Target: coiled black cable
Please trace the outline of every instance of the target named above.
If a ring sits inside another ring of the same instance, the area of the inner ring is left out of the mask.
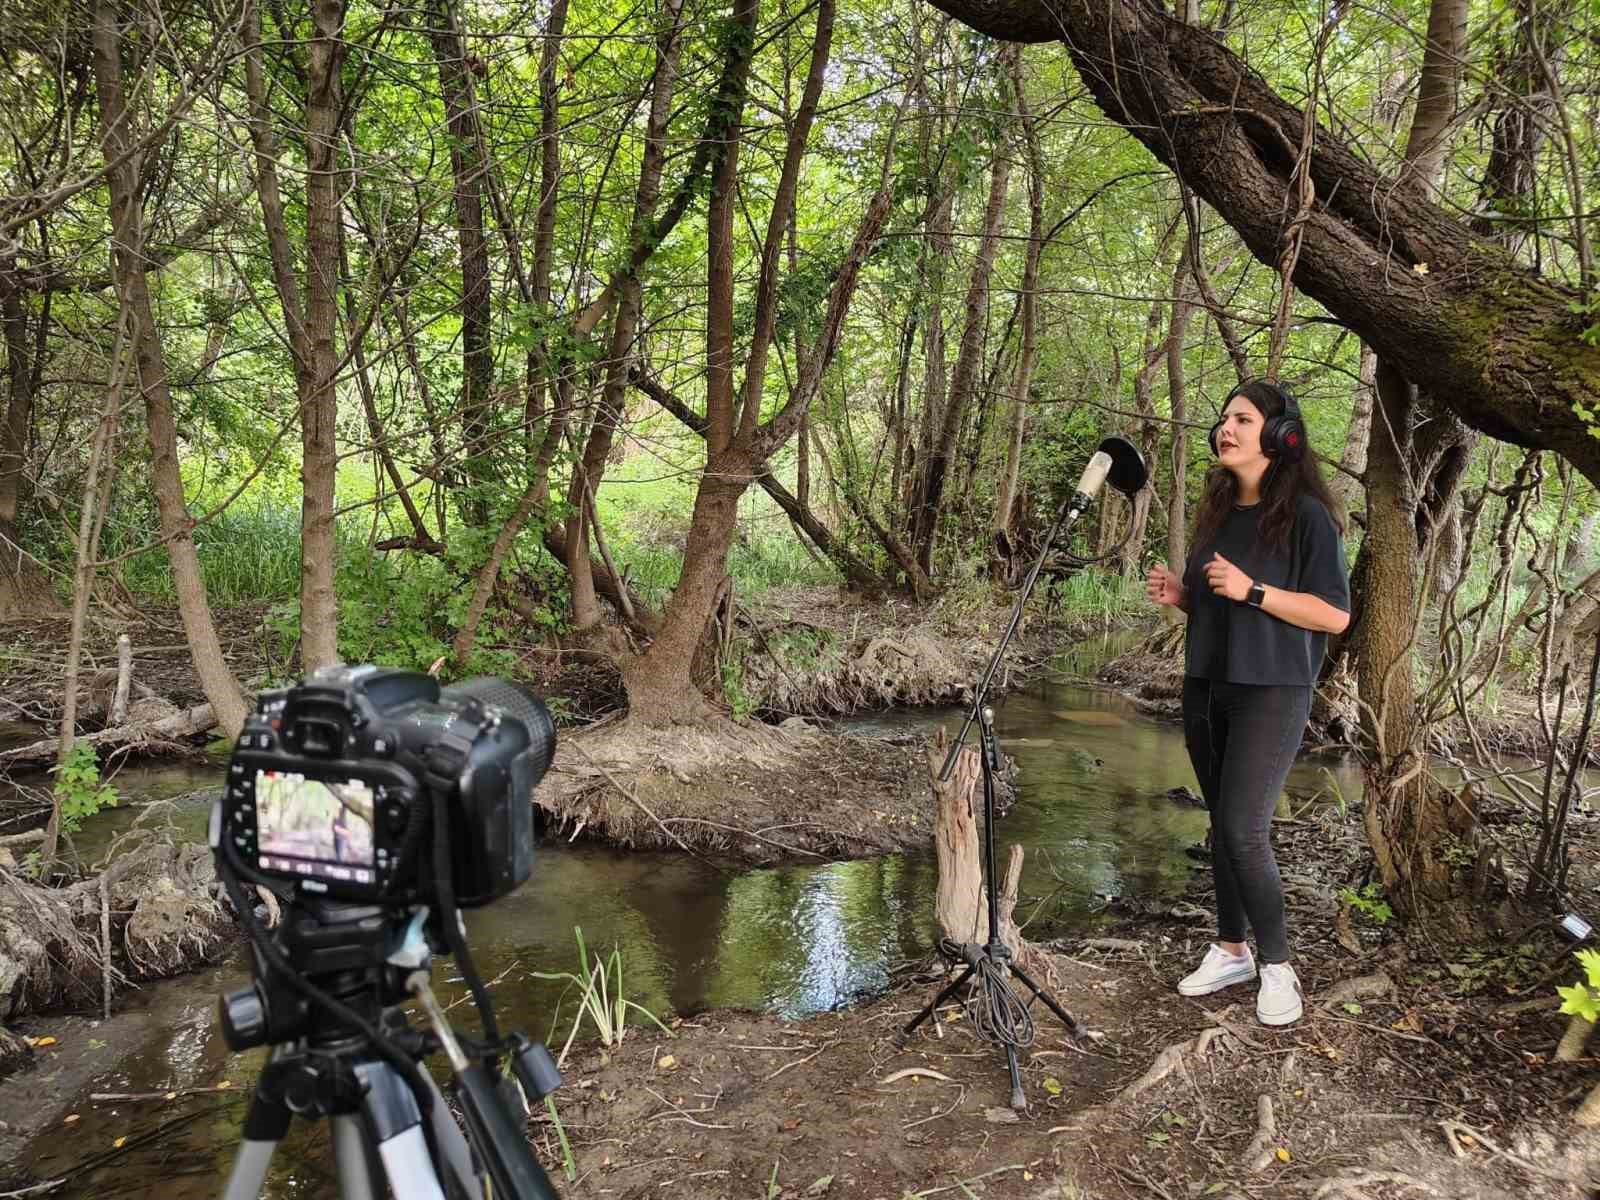
[[[974,968],[975,977],[965,1001],[965,1010],[975,1032],[979,1037],[994,1044],[1023,1049],[1033,1045],[1036,1032],[1031,1013],[1009,983],[1008,972],[1001,961],[991,958],[985,946],[974,943],[959,943],[949,938],[941,938],[938,944],[939,953],[948,959],[964,961]]]

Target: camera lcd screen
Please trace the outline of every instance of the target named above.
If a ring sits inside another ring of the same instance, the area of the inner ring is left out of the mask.
[[[371,786],[359,780],[321,781],[298,773],[262,770],[256,772],[258,862],[261,869],[355,883],[372,883],[375,879],[373,829],[374,795]]]

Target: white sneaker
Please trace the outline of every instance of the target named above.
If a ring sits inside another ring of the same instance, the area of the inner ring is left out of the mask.
[[[1179,993],[1186,996],[1203,996],[1255,978],[1257,973],[1253,957],[1247,947],[1242,957],[1231,954],[1213,942],[1199,967],[1180,981],[1177,988]]]
[[[1263,1025],[1280,1026],[1292,1023],[1301,1017],[1303,1010],[1301,987],[1294,969],[1287,963],[1264,964],[1260,971],[1260,985],[1256,1007],[1258,1019]]]

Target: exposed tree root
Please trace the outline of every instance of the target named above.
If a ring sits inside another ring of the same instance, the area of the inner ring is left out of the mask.
[[[215,880],[207,846],[177,843],[168,835],[137,828],[104,872],[64,888],[43,888],[9,871],[0,870],[0,1018],[10,1019],[72,1000],[102,1000],[106,991],[129,980],[166,977],[215,959],[226,946],[229,921],[214,896]]]
[[[553,818],[554,832],[570,838],[585,833],[619,845],[732,855],[760,863],[788,858],[853,857],[926,844],[933,824],[917,753],[907,746],[824,734],[798,721],[792,729],[722,719],[705,725],[662,729],[617,719],[564,738],[536,799]]]
[[[1186,1040],[1170,1044],[1161,1051],[1151,1065],[1140,1077],[1122,1089],[1113,1101],[1113,1105],[1121,1105],[1132,1101],[1176,1071],[1184,1069],[1184,1056],[1196,1046],[1193,1041]]]
[[[1380,971],[1339,981],[1325,991],[1319,1001],[1320,1008],[1329,1009],[1344,1003],[1387,997],[1393,994],[1394,986],[1392,979],[1384,972]]]
[[[1257,1125],[1255,1134],[1243,1153],[1243,1160],[1248,1171],[1252,1173],[1259,1173],[1271,1165],[1275,1160],[1278,1143],[1278,1137],[1272,1098],[1264,1093],[1257,1097]]]

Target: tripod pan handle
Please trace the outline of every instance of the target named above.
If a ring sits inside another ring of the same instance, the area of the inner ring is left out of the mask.
[[[497,1087],[484,1067],[475,1063],[455,1073],[459,1097],[474,1148],[486,1168],[494,1187],[494,1195],[512,1200],[558,1200],[558,1195],[529,1147],[525,1132],[514,1123],[500,1099]]]

